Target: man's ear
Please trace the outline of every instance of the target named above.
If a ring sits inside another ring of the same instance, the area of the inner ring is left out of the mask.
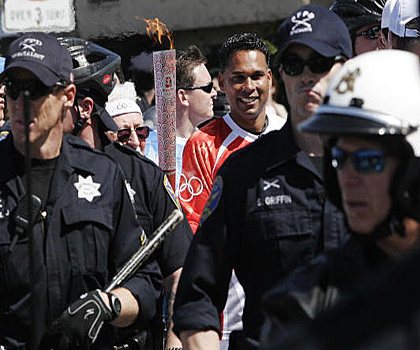
[[[272,84],[273,77],[272,75],[272,71],[269,67],[267,73],[267,77],[269,81],[269,85],[271,88]]]
[[[86,97],[82,99],[84,100],[79,101],[78,105],[81,117],[84,119],[89,119],[93,111],[94,106],[94,102],[92,98],[88,97]]]
[[[220,89],[222,92],[226,92],[225,91],[224,76],[220,71],[218,74],[218,80]]]
[[[75,100],[76,92],[76,88],[74,84],[70,84],[70,85],[65,87],[63,90],[63,97],[65,97],[66,101],[64,102],[64,106],[67,108],[69,108],[73,106]]]
[[[176,92],[177,102],[183,106],[185,107],[189,107],[189,96],[185,89],[178,89]]]

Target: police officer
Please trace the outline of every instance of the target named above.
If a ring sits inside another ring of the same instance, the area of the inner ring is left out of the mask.
[[[380,43],[381,19],[382,13],[386,0],[365,0],[361,1],[355,0],[336,0],[329,9],[335,12],[345,22],[349,30],[353,45],[353,50],[354,56],[373,50],[377,50]]]
[[[281,69],[287,71],[285,84],[291,112],[287,124],[280,130],[269,133],[228,158],[219,171],[186,260],[177,293],[174,319],[176,332],[180,332],[184,347],[191,349],[217,348],[220,331],[219,315],[225,305],[229,281],[233,268],[245,292],[245,304],[243,316],[243,333],[231,333],[229,348],[252,349],[258,346],[259,333],[263,318],[260,308],[261,297],[269,289],[299,266],[309,261],[324,250],[340,246],[346,234],[342,216],[332,204],[325,200],[322,179],[317,167],[320,157],[309,157],[310,152],[317,152],[316,143],[294,132],[296,123],[309,117],[311,112],[322,100],[328,81],[341,65],[340,61],[351,56],[351,42],[346,26],[337,15],[325,8],[307,5],[300,8],[279,27],[279,46]],[[252,78],[233,73],[232,84]],[[246,102],[253,106],[252,98],[244,99],[243,104],[237,101],[245,111]],[[286,68],[281,56],[287,53],[290,60]]]
[[[141,155],[130,147],[124,146],[117,142],[111,143],[105,134],[105,130],[112,129],[114,121],[102,107],[115,84],[112,80],[108,81],[104,77],[112,77],[120,69],[120,56],[100,46],[80,38],[64,38],[60,42],[67,47],[73,59],[74,65],[73,72],[77,89],[77,108],[72,110],[72,114],[67,116],[67,132],[71,131],[94,147],[102,150],[121,166],[125,175],[138,220],[147,235],[152,233],[169,215],[179,204],[163,171],[150,160]],[[172,318],[172,308],[178,282],[186,255],[192,239],[192,232],[185,218],[172,233],[167,236],[161,247],[157,252],[156,257],[163,274],[165,294],[167,300],[168,320]],[[173,333],[169,331],[167,348],[182,344]],[[158,334],[154,331],[154,346],[160,346],[162,342],[155,338]],[[157,331],[160,327],[156,324],[152,330]]]
[[[42,349],[88,348],[91,344],[100,349],[115,342],[115,327],[122,327],[149,322],[154,315],[161,282],[161,275],[156,262],[149,262],[121,286],[107,294],[100,291],[127,259],[141,246],[140,236],[141,228],[137,223],[119,167],[105,156],[91,149],[83,142],[71,136],[63,137],[63,122],[66,111],[73,106],[76,90],[72,80],[72,62],[67,50],[53,37],[43,33],[29,33],[21,36],[11,43],[7,55],[4,76],[7,92],[7,100],[11,113],[12,135],[1,142],[0,147],[4,163],[0,173],[1,220],[0,224],[1,258],[0,344],[7,349],[36,349],[43,334]],[[26,210],[25,194],[34,194],[31,213]],[[25,236],[25,222],[35,221],[31,237]],[[30,157],[32,172],[24,165],[24,155]],[[25,142],[25,124],[27,125],[29,145]]]
[[[323,104],[317,111],[314,117],[301,125],[302,131],[326,135],[325,173],[327,194],[331,200],[343,208],[352,235],[343,247],[325,254],[313,263],[293,274],[282,284],[268,294],[264,303],[265,309],[270,316],[268,333],[265,337],[266,349],[280,349],[281,328],[303,319],[313,319],[329,308],[340,303],[352,295],[353,289],[362,282],[371,280],[378,271],[400,262],[420,245],[419,159],[420,141],[419,134],[420,115],[419,110],[420,76],[417,56],[411,53],[395,50],[387,50],[367,53],[347,62],[331,82]],[[335,344],[335,348],[342,348],[341,341],[348,348],[354,348],[341,338],[343,330],[337,333],[323,329],[321,339],[326,347]],[[358,342],[372,329],[376,329],[376,321],[369,325],[363,320],[365,328],[358,336]],[[384,83],[404,86],[398,93],[384,88]],[[376,318],[382,322],[382,318],[391,316],[375,307],[376,315],[368,319]],[[382,301],[385,311],[388,303],[395,302],[388,299]],[[354,322],[360,322],[353,312]],[[377,297],[381,296],[381,290],[376,290]],[[352,314],[347,307],[346,317]],[[348,318],[346,324],[350,327]]]

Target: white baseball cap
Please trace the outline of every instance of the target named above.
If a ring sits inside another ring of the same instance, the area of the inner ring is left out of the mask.
[[[398,0],[387,0],[384,6],[381,19],[381,29],[388,28],[389,28],[390,18],[391,13],[393,10],[397,1]]]
[[[407,28],[406,25],[411,21],[419,16],[418,1],[416,0],[396,0],[395,5],[390,14],[389,25],[389,30],[396,35],[400,37],[410,37],[414,38],[418,37],[418,30],[416,29]]]
[[[138,113],[142,115],[141,109],[140,108],[136,102],[130,99],[119,99],[121,100],[117,100],[110,102],[106,102],[105,107],[106,111],[110,114],[111,117],[113,117],[124,114],[133,113]]]

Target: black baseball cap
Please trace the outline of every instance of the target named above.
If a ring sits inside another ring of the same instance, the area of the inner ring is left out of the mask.
[[[13,68],[25,68],[34,74],[41,82],[47,86],[53,86],[59,82],[69,84],[73,82],[72,68],[73,68],[71,57],[66,47],[62,46],[56,38],[45,33],[38,32],[24,34],[13,41],[10,45],[6,56],[5,69],[4,74],[6,75]]]
[[[348,59],[352,57],[352,44],[348,29],[340,17],[327,8],[313,5],[305,5],[296,10],[292,15],[281,24],[278,30],[277,41],[278,51],[275,58],[275,63],[279,63],[283,53],[291,44],[298,43],[306,45],[320,54],[325,57],[334,57],[340,55]]]

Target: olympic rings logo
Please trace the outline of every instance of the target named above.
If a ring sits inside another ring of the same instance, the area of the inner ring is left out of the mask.
[[[119,110],[128,108],[128,104],[125,102],[119,102],[116,107],[118,111]]]
[[[195,176],[191,177],[189,181],[183,173],[180,176],[179,194],[179,198],[183,201],[185,202],[189,202],[196,196],[200,195],[203,191],[204,187],[203,183],[201,179]]]

